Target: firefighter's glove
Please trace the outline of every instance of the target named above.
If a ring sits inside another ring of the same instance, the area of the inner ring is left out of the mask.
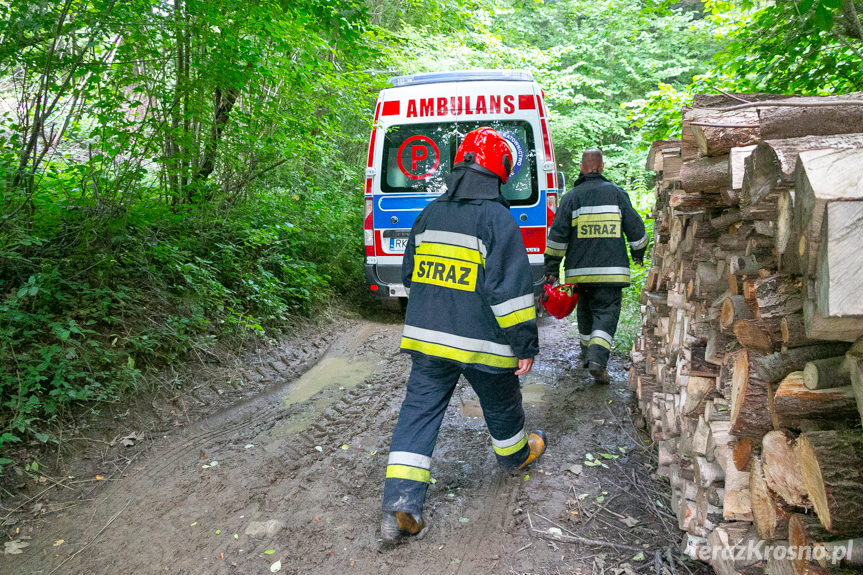
[[[641,267],[644,265],[643,258],[633,258],[633,262],[638,266]]]
[[[542,279],[542,285],[554,285],[558,283],[560,278],[555,274],[545,274]]]

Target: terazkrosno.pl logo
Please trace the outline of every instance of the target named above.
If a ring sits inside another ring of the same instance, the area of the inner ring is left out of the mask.
[[[695,551],[698,559],[707,562],[719,560],[751,562],[773,560],[799,560],[816,561],[820,563],[828,562],[835,565],[847,557],[851,557],[854,546],[854,540],[838,541],[810,546],[781,545],[769,544],[763,540],[757,541],[750,540],[747,545],[719,546],[699,545]]]

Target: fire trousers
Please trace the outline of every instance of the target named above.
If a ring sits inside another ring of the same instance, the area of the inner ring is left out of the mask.
[[[384,512],[400,511],[415,514],[421,514],[430,478],[431,457],[443,417],[460,375],[463,374],[477,394],[492,440],[492,444],[499,466],[508,469],[515,469],[526,460],[530,451],[524,428],[524,413],[518,379],[513,373],[491,373],[463,367],[450,361],[414,354],[412,369],[392,440],[386,472],[382,506]]]
[[[606,367],[608,360],[621,309],[622,287],[579,285],[577,289],[578,299],[576,314],[581,347],[581,358],[583,363],[594,362]]]

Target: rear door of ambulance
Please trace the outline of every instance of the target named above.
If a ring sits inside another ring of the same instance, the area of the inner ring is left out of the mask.
[[[535,82],[503,80],[462,81],[453,72],[453,81],[399,86],[382,91],[376,106],[375,125],[370,141],[365,184],[365,205],[366,277],[371,290],[382,296],[399,297],[406,295],[401,280],[401,260],[410,229],[421,210],[445,190],[445,176],[450,173],[456,150],[467,133],[481,126],[489,126],[497,130],[509,143],[515,159],[512,177],[501,189],[511,205],[511,211],[520,228],[537,286],[541,277],[546,237],[556,207],[557,187],[553,149],[541,90]]]

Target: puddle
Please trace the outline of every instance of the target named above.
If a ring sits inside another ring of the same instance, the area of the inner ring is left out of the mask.
[[[535,406],[541,406],[545,404],[544,396],[550,387],[544,383],[530,383],[522,386],[522,403],[525,404]]]
[[[371,362],[353,361],[345,357],[333,356],[335,357],[325,357],[302,376],[290,385],[282,400],[283,407],[288,409],[291,405],[306,401],[319,392],[327,388],[332,388],[336,390],[340,388],[349,389],[356,386],[372,373],[374,367]]]
[[[281,425],[273,429],[273,436],[282,437],[304,430],[314,422],[321,410],[325,409],[342,397],[345,390],[353,388],[362,383],[373,372],[375,364],[371,362],[357,361],[341,356],[330,356],[322,359],[312,368],[302,376],[291,383],[281,397],[281,407],[285,410],[314,398],[306,408],[293,414]]]
[[[523,385],[521,389],[522,395],[522,404],[526,406],[540,407],[545,405],[545,395],[549,388],[548,384],[540,383],[531,383]],[[474,397],[458,400],[458,409],[466,417],[483,419],[483,414],[479,400],[471,393]]]

